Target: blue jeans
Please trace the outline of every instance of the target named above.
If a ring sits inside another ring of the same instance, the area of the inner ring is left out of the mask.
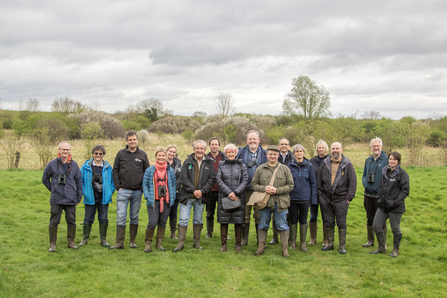
[[[203,224],[202,217],[205,204],[199,204],[197,200],[195,199],[188,199],[188,201],[186,205],[182,204],[179,204],[180,217],[179,220],[179,225],[184,226],[188,226],[188,222],[190,217],[191,209],[191,208],[195,209],[193,211],[193,225],[199,224]]]
[[[130,224],[138,225],[139,215],[139,211],[141,206],[142,192],[138,190],[120,189],[122,190],[118,190],[117,199],[117,215],[116,224],[122,226],[126,226],[127,208],[130,202],[129,214],[130,220]]]
[[[282,212],[278,212],[277,205],[275,202],[275,209],[273,210],[267,207],[263,208],[264,209],[259,209],[260,217],[260,223],[258,227],[258,229],[264,230],[268,231],[272,213],[273,213],[273,215],[278,232],[284,231],[288,231],[289,229],[287,222],[287,213],[288,211],[286,210]]]
[[[92,225],[94,222],[96,211],[97,209],[98,211],[98,221],[101,223],[108,223],[108,208],[109,204],[96,203],[95,205],[84,205],[85,207],[85,211],[84,224],[88,225]]]

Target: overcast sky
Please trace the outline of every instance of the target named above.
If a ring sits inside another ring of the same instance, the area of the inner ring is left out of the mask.
[[[305,75],[326,88],[331,94],[331,113],[361,116],[365,110],[379,111],[381,115],[394,118],[410,115],[424,119],[434,112],[447,114],[447,0],[366,1],[350,0],[326,1],[168,1],[113,1],[99,0],[79,1],[1,0],[0,5],[0,95],[2,109],[18,109],[20,99],[38,98],[42,110],[49,110],[54,99],[62,97],[73,98],[85,104],[98,106],[102,111],[115,112],[144,99],[158,98],[177,115],[190,115],[196,111],[214,113],[213,101],[219,91],[231,92],[236,102],[237,111],[246,113],[279,114],[286,94],[290,91],[292,78]]]

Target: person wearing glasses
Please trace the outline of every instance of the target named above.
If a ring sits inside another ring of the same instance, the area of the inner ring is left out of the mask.
[[[112,174],[112,166],[102,158],[106,155],[106,151],[103,145],[95,145],[92,150],[93,158],[87,160],[81,168],[82,185],[85,209],[85,214],[83,224],[83,238],[81,242],[78,246],[80,247],[88,244],[89,238],[96,213],[98,210],[98,215],[100,238],[100,244],[104,247],[110,247],[106,239],[108,224],[108,209],[109,205],[112,201],[112,196],[115,190]]]

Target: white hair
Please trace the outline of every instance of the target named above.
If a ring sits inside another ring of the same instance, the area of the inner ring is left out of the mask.
[[[193,149],[195,149],[197,144],[203,144],[204,148],[204,150],[206,150],[206,146],[207,146],[205,141],[203,140],[196,140],[193,144]]]
[[[377,137],[373,139],[370,141],[370,146],[372,146],[375,142],[379,142],[381,147],[383,147],[383,142],[381,138]]]

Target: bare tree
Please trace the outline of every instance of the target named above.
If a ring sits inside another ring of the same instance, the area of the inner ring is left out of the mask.
[[[316,83],[306,76],[300,75],[299,77],[292,80],[292,86],[291,93],[289,93],[283,103],[283,108],[284,114],[293,116],[302,115],[307,119],[318,118],[327,114],[329,114],[330,100],[329,92],[322,86],[317,86]]]
[[[39,99],[34,98],[30,98],[26,101],[25,106],[25,110],[33,112],[35,112],[39,111],[40,104],[38,100]]]
[[[378,120],[382,118],[382,117],[378,111],[375,111],[371,110],[369,111],[365,111],[362,116],[362,119],[369,120]]]
[[[436,112],[429,114],[429,119],[436,120],[434,121],[438,120],[441,120],[444,116],[443,114]]]
[[[68,97],[62,98],[56,99],[53,101],[51,110],[54,112],[69,113],[74,113],[79,111],[80,110],[85,108],[85,106],[80,102],[74,99],[69,99]]]
[[[217,94],[215,101],[216,105],[216,109],[217,115],[223,118],[229,117],[236,113],[235,104],[235,102],[231,93],[222,91]]]

